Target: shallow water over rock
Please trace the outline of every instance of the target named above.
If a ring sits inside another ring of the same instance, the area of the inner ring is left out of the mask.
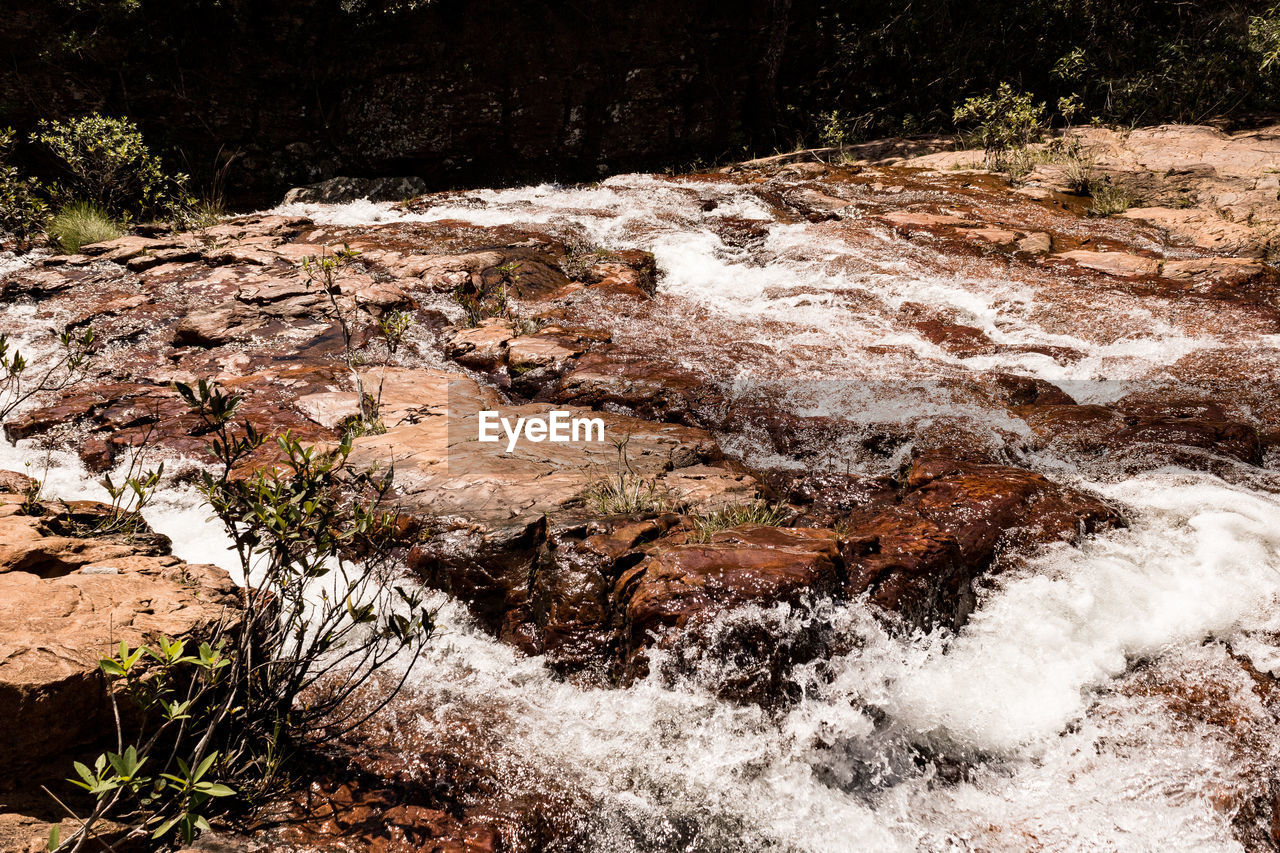
[[[441,630],[395,705],[388,743],[409,743],[397,779],[431,779],[437,747],[484,765],[449,808],[514,849],[665,850],[1267,850],[1276,809],[1280,699],[1269,673],[1280,665],[1280,475],[1280,300],[1272,274],[1207,263],[1216,256],[1133,221],[1085,219],[1071,206],[1012,193],[988,175],[816,166],[679,177],[619,176],[589,187],[548,186],[427,196],[410,204],[288,205],[190,267],[102,262],[86,259],[17,271],[6,291],[33,302],[41,322],[93,308],[135,286],[151,301],[113,313],[114,381],[136,381],[161,405],[164,380],[211,369],[244,384],[262,418],[332,436],[315,407],[350,393],[301,292],[273,284],[297,275],[289,262],[328,244],[360,247],[363,269],[350,285],[371,303],[415,306],[422,338],[388,393],[388,433],[360,440],[357,453],[416,453],[405,491],[418,511],[454,518],[414,564],[439,592]],[[787,528],[739,526],[698,539],[679,518],[605,521],[584,511],[570,462],[551,467],[537,490],[521,487],[519,470],[551,460],[516,457],[475,477],[454,466],[459,440],[435,420],[461,398],[428,390],[460,376],[472,397],[515,412],[561,405],[606,412],[611,423],[651,422],[635,441],[654,471],[710,501],[756,494],[794,509]],[[22,415],[23,435],[39,436],[71,420],[106,448],[78,454],[88,464],[111,464],[111,438],[137,425],[108,399],[71,399]],[[187,560],[225,563],[217,538],[193,521],[194,497],[174,492],[148,516]],[[519,318],[462,330],[447,294],[512,272]],[[205,324],[228,339],[173,337],[212,297],[244,322]],[[529,498],[504,516],[465,491],[479,484]],[[73,459],[59,456],[58,487],[89,492]],[[156,441],[188,455],[190,436],[161,422]],[[10,305],[2,320],[11,332],[30,327],[33,308]],[[11,468],[35,452],[25,442],[0,463]],[[156,316],[180,303],[187,318]]]

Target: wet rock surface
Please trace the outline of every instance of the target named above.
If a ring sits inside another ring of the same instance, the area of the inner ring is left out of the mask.
[[[823,666],[853,647],[830,623],[829,607],[864,613],[890,637],[963,633],[984,598],[1035,561],[1126,527],[1129,508],[1105,496],[1111,484],[1173,466],[1243,483],[1265,479],[1280,440],[1276,341],[1280,320],[1264,186],[1243,187],[1257,157],[1280,156],[1280,146],[1197,132],[1188,151],[1173,133],[1116,138],[1085,130],[1104,170],[1129,171],[1157,203],[1194,187],[1168,170],[1179,156],[1216,164],[1195,175],[1195,217],[1139,207],[1123,218],[1090,217],[1043,172],[1022,189],[977,170],[950,170],[964,152],[848,165],[768,159],[722,172],[555,191],[580,196],[563,208],[543,194],[507,203],[501,194],[437,193],[384,211],[382,222],[355,226],[321,208],[236,218],[199,232],[132,236],[35,262],[0,278],[4,298],[23,307],[0,331],[94,327],[101,344],[87,377],[40,399],[4,424],[9,439],[69,443],[91,470],[107,470],[143,444],[188,471],[209,440],[170,384],[210,377],[244,397],[243,416],[262,429],[332,443],[362,415],[356,378],[378,415],[353,441],[352,465],[394,472],[399,509],[424,534],[407,559],[415,577],[461,602],[482,629],[585,691],[699,678],[699,686],[741,708],[783,709],[806,694],[793,672]],[[296,805],[303,823],[288,843],[325,849],[356,836],[370,849],[532,849],[577,831],[565,821],[542,822],[537,803],[501,790],[513,770],[478,767],[430,728],[413,749],[445,768],[435,776],[397,765],[389,751],[327,773]],[[85,540],[15,513],[0,519],[0,580],[65,584],[86,566],[131,559],[140,578],[173,568],[162,541]],[[539,421],[553,414],[599,422],[607,440],[484,441],[481,418]],[[359,252],[328,291],[307,280],[301,262],[347,246]],[[661,215],[636,224],[626,218],[640,199],[662,198]],[[356,319],[348,360],[332,304]],[[393,341],[378,325],[412,320]],[[566,788],[565,813],[588,808]],[[803,626],[775,631],[771,617]]]

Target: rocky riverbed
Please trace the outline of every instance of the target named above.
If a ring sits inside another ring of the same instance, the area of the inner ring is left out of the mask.
[[[48,497],[93,498],[93,476],[123,464],[141,444],[176,476],[147,518],[160,535],[143,548],[59,535],[56,514],[24,516],[21,495],[0,499],[0,607],[12,609],[0,658],[0,697],[48,743],[38,761],[73,749],[91,733],[63,727],[62,684],[83,682],[76,708],[101,699],[81,671],[125,631],[199,632],[204,610],[233,600],[228,555],[181,478],[202,463],[205,438],[170,384],[212,378],[246,396],[245,414],[261,428],[329,443],[361,409],[339,331],[301,261],[345,246],[360,253],[335,279],[338,304],[368,319],[354,338],[362,387],[379,389],[381,430],[356,438],[353,464],[394,468],[400,506],[426,532],[405,569],[436,593],[442,628],[397,703],[331,757],[257,835],[222,839],[236,849],[517,850],[857,850],[1276,849],[1280,632],[1280,288],[1270,263],[1280,246],[1280,135],[1172,128],[1077,132],[1099,173],[1141,199],[1121,216],[1094,217],[1050,157],[1017,186],[975,167],[982,153],[900,142],[774,157],[700,175],[620,175],[594,185],[439,193],[400,204],[298,202],[187,234],[155,230],[59,257],[37,254],[2,261],[0,329],[39,352],[54,331],[92,327],[100,340],[89,377],[20,410],[6,423],[8,468],[49,459]],[[555,411],[602,421],[608,441],[481,442],[481,413],[534,420]],[[15,776],[0,793],[14,845],[42,836],[51,812]],[[601,498],[616,481],[645,494],[625,513]],[[376,319],[413,318],[395,345],[373,333]],[[467,317],[462,305],[502,294],[493,317]]]

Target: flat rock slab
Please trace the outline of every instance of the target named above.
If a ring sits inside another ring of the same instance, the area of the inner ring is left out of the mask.
[[[703,507],[746,502],[755,495],[754,481],[744,474],[707,464],[719,460],[719,449],[709,432],[676,424],[655,423],[607,412],[541,403],[505,405],[497,393],[464,376],[441,370],[388,370],[382,385],[384,434],[358,438],[350,460],[357,466],[394,466],[397,486],[412,511],[434,516],[463,516],[480,523],[499,523],[523,517],[565,510],[594,486],[622,475],[627,482],[651,483],[660,493],[670,492]],[[568,418],[598,418],[604,425],[604,440],[552,441],[533,442],[522,437],[511,450],[500,425],[498,442],[480,442],[480,411],[494,412],[514,425],[518,418],[544,419],[553,411],[565,412]],[[366,388],[374,387],[376,374],[366,376]]]
[[[161,635],[172,638],[209,636],[214,626],[238,603],[237,589],[226,572],[214,566],[186,564],[154,545],[154,539],[143,537],[143,544],[133,546],[122,536],[58,535],[51,530],[58,519],[18,514],[22,499],[18,495],[0,494],[0,529],[5,570],[0,572],[0,719],[5,721],[6,736],[0,738],[0,758],[6,775],[96,739],[111,731],[112,711],[97,664],[122,641],[134,646],[155,641]]]
[[[1054,256],[1074,263],[1079,266],[1120,277],[1136,277],[1158,275],[1160,270],[1160,259],[1144,257],[1124,252],[1111,252],[1080,250],[1072,250]]]

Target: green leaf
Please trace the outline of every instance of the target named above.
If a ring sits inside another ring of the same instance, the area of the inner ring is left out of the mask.
[[[192,782],[199,781],[215,762],[219,754],[215,751],[205,758],[196,768],[194,773],[190,777]]]
[[[121,677],[125,676],[127,672],[119,663],[112,659],[101,659],[99,662],[100,669],[107,675]]]
[[[77,761],[73,763],[74,770],[79,774],[84,781],[90,785],[96,782],[96,778],[85,764]]]
[[[237,793],[233,788],[221,783],[201,783],[199,787],[200,791],[212,797],[222,797],[233,796]]]
[[[178,821],[181,817],[173,817],[163,822],[152,835],[152,839],[158,839],[168,833]]]
[[[55,824],[50,828],[47,845],[47,851],[55,851],[60,845],[60,825]]]

